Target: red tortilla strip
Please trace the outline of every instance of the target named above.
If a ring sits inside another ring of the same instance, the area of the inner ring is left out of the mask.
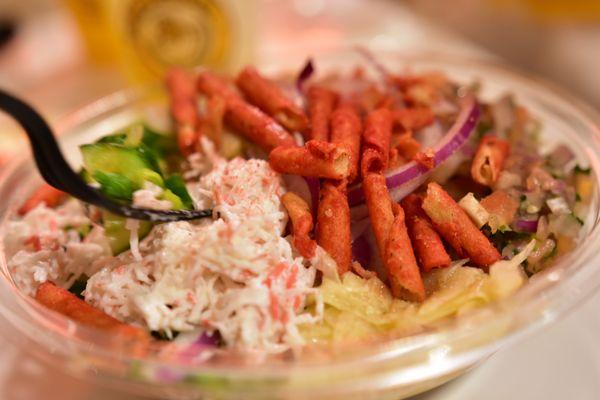
[[[399,125],[405,130],[410,131],[421,129],[433,123],[435,116],[430,107],[414,107],[410,108],[397,109],[393,111],[394,122]]]
[[[413,159],[418,158],[418,154],[421,148],[421,144],[414,139],[411,132],[409,131],[399,134],[393,134],[392,139],[391,147],[389,154],[388,169],[393,169],[403,165]]]
[[[432,221],[433,225],[438,232],[455,250],[461,257],[469,257],[472,262],[486,270],[492,264],[500,259],[500,255],[498,251],[487,238],[474,224],[465,212],[439,184],[435,183],[428,183],[427,192],[422,204],[422,208]]]
[[[253,67],[247,65],[239,74],[236,81],[238,87],[250,101],[271,116],[284,127],[291,131],[304,132],[308,125],[308,120],[302,109],[292,102],[277,85],[264,77]]]
[[[450,257],[447,252],[440,237],[433,227],[430,220],[422,209],[422,198],[415,194],[411,194],[403,199],[401,203],[406,215],[406,223],[410,237],[420,265],[425,273],[434,268],[444,268],[449,266],[451,262]]]
[[[198,133],[196,129],[199,120],[198,111],[197,98],[193,76],[185,70],[178,68],[174,68],[169,71],[166,78],[167,85],[170,95],[170,103],[171,113],[176,124],[177,138],[179,149],[184,156],[188,156],[194,152],[198,138]]]
[[[448,89],[448,78],[442,74],[437,72],[428,73],[410,76],[397,76],[393,78],[394,82],[401,90],[404,94],[404,101],[411,105],[418,106],[420,105],[428,107],[434,104],[439,100],[441,92]]]
[[[471,169],[471,175],[474,181],[486,186],[492,186],[497,180],[504,165],[504,162],[510,151],[510,144],[506,141],[493,136],[484,136],[480,142],[472,162]]]
[[[391,121],[387,118],[391,115],[387,111],[387,117],[378,110],[369,115],[365,132],[365,140],[366,146],[363,151],[361,169],[363,180],[362,185],[372,227],[379,251],[388,275],[392,292],[397,297],[413,301],[422,301],[425,297],[425,293],[417,264],[404,221],[404,213],[399,205],[392,203],[383,173],[387,163]],[[387,136],[379,132],[372,132],[378,129],[387,130]],[[368,128],[372,130],[369,141],[366,140]],[[383,128],[380,122],[380,118],[384,119]]]
[[[302,256],[306,258],[312,258],[315,254],[316,246],[316,242],[310,238],[310,234],[313,228],[313,220],[310,208],[304,200],[293,192],[288,192],[283,195],[281,200],[291,219],[293,235],[293,245]]]
[[[196,89],[200,92],[207,96],[211,96],[218,95],[223,97],[227,100],[238,98],[240,98],[240,96],[230,83],[230,81],[223,77],[207,71],[203,71],[198,74],[196,82]]]
[[[392,204],[385,181],[385,177],[381,174],[377,173],[368,173],[363,176],[363,189],[371,223],[379,252],[382,257],[385,253],[387,241],[389,237],[389,233],[394,219],[392,208]]]
[[[148,339],[148,335],[143,329],[129,325],[123,323],[87,303],[68,291],[55,285],[54,283],[47,281],[39,286],[36,292],[35,299],[41,304],[82,324],[106,331],[120,336],[138,340]]]
[[[370,84],[364,89],[351,93],[347,100],[351,103],[363,114],[368,114],[380,108],[387,108],[387,94],[381,91],[376,84]]]
[[[43,183],[26,201],[20,208],[17,212],[21,215],[24,215],[42,203],[49,207],[55,207],[58,205],[66,198],[67,194],[53,187],[46,183]]]
[[[394,148],[393,147],[390,151],[389,155],[388,166],[389,169],[394,169],[406,164],[407,160],[399,154],[398,149]]]
[[[381,154],[377,150],[373,149],[365,148],[363,150],[361,162],[361,173],[363,177],[370,173],[383,174],[384,168]]]
[[[387,169],[389,154],[391,137],[392,123],[392,114],[387,108],[380,108],[368,114],[365,124],[365,128],[363,134],[363,146],[368,149],[375,149],[380,155],[380,159],[382,163],[383,170]]]
[[[407,230],[404,212],[400,205],[393,203],[394,219],[391,225],[384,255],[384,264],[386,268],[392,293],[395,297],[410,301],[423,301],[426,297],[423,283]]]
[[[397,149],[398,155],[407,160],[411,160],[421,149],[421,144],[413,137],[412,132],[408,131],[400,134],[394,134],[392,137],[392,148]]]
[[[350,217],[350,211],[347,199],[345,182],[336,183],[336,182],[327,181],[322,184],[320,192],[320,198],[317,217],[317,243],[336,261],[338,272],[341,275],[350,270],[352,259],[351,240]]]
[[[324,87],[314,85],[309,88],[307,93],[308,111],[310,122],[310,134],[306,137],[309,139],[325,141],[329,141],[329,130],[330,118],[338,99],[338,97],[336,93]]]
[[[257,108],[248,103],[244,100],[230,87],[226,81],[215,75],[208,72],[203,72],[198,75],[197,86],[198,90],[208,96],[220,95],[224,98],[226,103],[225,122],[233,129],[253,142],[261,146],[264,150],[269,151],[278,146],[293,146],[296,144],[292,136],[280,125],[272,118]]]
[[[293,174],[308,177],[314,177],[334,179],[342,179],[348,176],[350,172],[350,158],[346,149],[326,142],[311,140],[302,147],[281,146],[274,149],[269,156],[269,164],[276,171],[282,173]]]
[[[418,151],[413,157],[414,161],[428,169],[433,169],[435,166],[435,153],[432,148],[428,148],[423,151]]]
[[[239,100],[228,102],[227,110],[225,116],[225,120],[232,128],[263,148],[264,150],[269,151],[278,146],[294,146],[296,144],[292,136],[282,127],[272,119],[257,108],[252,106],[240,99]]]
[[[201,118],[198,129],[199,136],[205,135],[207,137],[214,143],[216,148],[219,149],[221,145],[221,140],[223,128],[223,120],[226,108],[226,101],[222,96],[214,95],[209,97],[206,103],[205,115]]]
[[[331,116],[331,142],[346,149],[349,155],[350,171],[348,181],[351,182],[358,176],[358,170],[360,154],[361,134],[361,120],[358,114],[354,108],[349,106],[343,106],[337,108]]]

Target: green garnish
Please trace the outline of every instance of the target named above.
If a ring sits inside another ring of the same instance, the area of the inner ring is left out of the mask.
[[[576,165],[573,172],[585,175],[590,175],[591,171],[591,169],[590,167],[586,168],[584,168],[578,165]]]

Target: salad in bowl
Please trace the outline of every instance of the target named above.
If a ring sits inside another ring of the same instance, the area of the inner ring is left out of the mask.
[[[589,208],[596,200],[595,174],[576,143],[544,136],[545,122],[508,90],[491,97],[480,94],[486,81],[457,81],[442,71],[385,67],[365,52],[350,68],[321,70],[319,62],[310,60],[297,75],[268,74],[250,65],[231,77],[207,71],[171,70],[165,80],[169,119],[158,124],[153,117],[132,120],[79,145],[82,178],[105,195],[124,204],[160,210],[211,209],[210,217],[192,221],[157,223],[129,219],[83,203],[46,184],[37,187],[7,213],[2,230],[6,274],[15,289],[45,307],[106,339],[115,353],[162,363],[180,362],[193,367],[229,366],[233,356],[259,368],[268,362],[286,363],[309,355],[312,363],[350,349],[386,345],[436,334],[511,300],[575,252],[594,225]],[[171,372],[166,381],[190,381],[190,374]]]

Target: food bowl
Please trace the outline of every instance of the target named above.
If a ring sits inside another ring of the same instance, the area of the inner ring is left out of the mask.
[[[457,59],[449,55],[385,53],[376,57],[391,70],[440,70],[458,82],[480,81],[482,98],[491,99],[509,91],[543,123],[542,142],[544,147],[560,141],[571,146],[579,162],[592,168],[595,187],[580,244],[575,250],[561,257],[549,268],[531,278],[528,284],[511,297],[489,304],[415,335],[407,337],[388,337],[366,343],[325,347],[309,346],[284,356],[248,356],[233,353],[203,362],[191,363],[185,359],[161,357],[157,350],[141,355],[116,349],[106,335],[80,325],[37,304],[18,290],[9,275],[3,248],[0,243],[0,315],[8,334],[36,356],[68,373],[121,391],[160,398],[179,399],[211,398],[228,399],[379,398],[399,399],[433,388],[461,374],[499,349],[556,320],[593,293],[600,282],[600,272],[596,267],[600,259],[600,241],[598,203],[598,173],[600,169],[600,144],[599,117],[588,107],[558,89],[512,72],[503,67],[475,60]],[[69,115],[57,125],[63,149],[74,166],[79,163],[77,146],[144,118],[155,120],[159,124],[166,119],[166,99],[162,97],[160,88],[146,88],[120,92],[97,101]],[[5,223],[32,189],[41,182],[29,155],[12,162],[0,175],[0,235],[4,234]],[[349,52],[314,58],[318,72],[340,67],[348,69],[358,63],[368,66],[357,52]],[[287,60],[284,65],[264,66],[272,71],[289,71],[291,66],[300,65],[303,60],[298,59],[296,65]]]

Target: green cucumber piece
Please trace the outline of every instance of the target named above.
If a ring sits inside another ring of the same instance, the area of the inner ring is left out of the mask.
[[[189,209],[193,209],[193,201],[187,190],[184,179],[178,174],[174,174],[165,179],[165,187],[171,192],[178,197],[181,203],[182,208]]]
[[[184,209],[184,205],[181,199],[170,190],[168,189],[164,189],[164,190],[160,197],[160,200],[167,200],[172,203],[171,209],[175,210],[179,210]]]
[[[113,144],[117,144],[124,145],[127,139],[127,134],[123,133],[115,133],[117,134],[113,134],[105,136],[97,140],[96,143]]]
[[[98,170],[92,174],[93,179],[99,183],[100,183],[102,192],[109,197],[121,200],[131,200],[134,191],[133,186],[134,186],[132,181],[126,177],[118,174],[105,172]]]
[[[85,167],[92,176],[98,171],[105,173],[120,175],[130,180],[133,184],[133,190],[140,189],[145,181],[149,181],[159,186],[163,187],[164,183],[160,174],[153,170],[153,166],[142,153],[135,149],[112,143],[97,143],[80,146]]]
[[[115,256],[129,249],[130,245],[130,232],[126,227],[126,218],[113,214],[109,212],[103,211],[103,225],[105,230],[105,234],[108,239],[113,255]],[[139,239],[142,240],[150,231],[153,225],[147,221],[140,221],[138,232]]]

